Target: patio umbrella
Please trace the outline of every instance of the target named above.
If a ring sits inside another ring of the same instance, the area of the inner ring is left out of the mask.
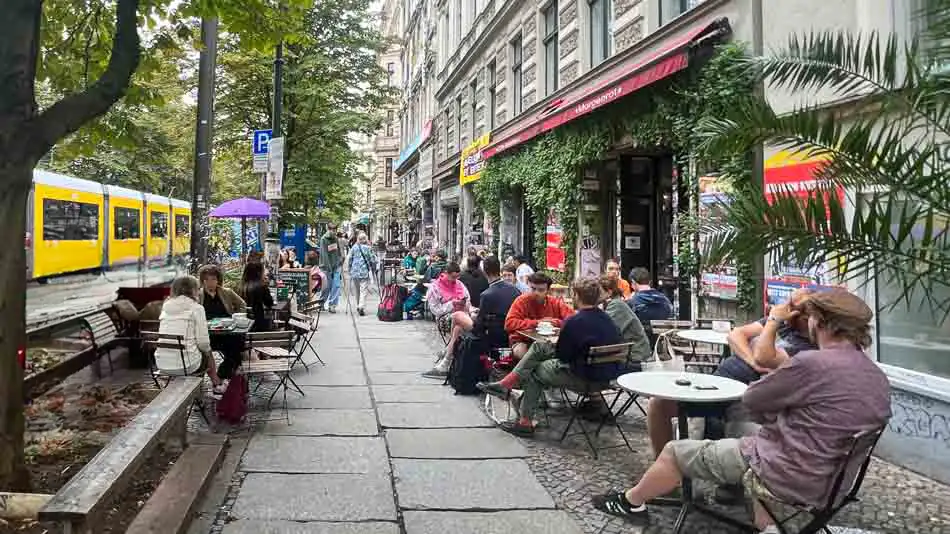
[[[209,213],[209,217],[216,218],[237,218],[241,219],[242,262],[245,260],[247,251],[246,236],[247,219],[268,219],[270,216],[270,205],[264,201],[247,197],[237,199],[225,202],[215,208]]]

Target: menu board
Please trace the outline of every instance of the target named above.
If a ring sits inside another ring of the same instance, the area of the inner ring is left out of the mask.
[[[292,288],[296,288],[297,303],[301,306],[307,303],[310,299],[310,269],[283,269],[278,271],[278,279],[285,287]]]

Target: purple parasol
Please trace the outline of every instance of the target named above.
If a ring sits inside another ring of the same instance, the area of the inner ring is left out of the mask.
[[[215,208],[209,213],[209,217],[218,218],[270,218],[270,207],[267,202],[247,197],[237,199],[225,202]]]

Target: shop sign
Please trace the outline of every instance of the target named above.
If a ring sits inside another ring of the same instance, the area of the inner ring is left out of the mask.
[[[432,125],[432,120],[427,121],[419,135],[401,152],[394,166],[395,169],[399,169],[419,148],[431,135]]]
[[[484,148],[490,143],[490,133],[487,133],[478,138],[462,150],[460,162],[460,185],[464,185],[478,180],[480,177],[485,165],[485,160],[483,152]]]
[[[549,269],[563,272],[565,270],[566,256],[562,244],[563,231],[553,207],[549,212],[546,229],[546,268]]]

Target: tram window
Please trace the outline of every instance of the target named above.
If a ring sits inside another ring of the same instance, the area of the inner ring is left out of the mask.
[[[71,201],[66,201],[51,199],[43,199],[43,241],[61,241],[98,240],[99,206],[95,204]]]
[[[151,223],[150,236],[153,238],[168,238],[168,213],[152,212],[151,213]]]
[[[187,237],[190,233],[190,220],[189,216],[185,215],[175,215],[175,233],[176,237]]]
[[[141,211],[137,209],[133,209],[117,207],[114,210],[114,239],[118,240],[139,239],[141,236],[141,226],[140,222],[141,216]]]

